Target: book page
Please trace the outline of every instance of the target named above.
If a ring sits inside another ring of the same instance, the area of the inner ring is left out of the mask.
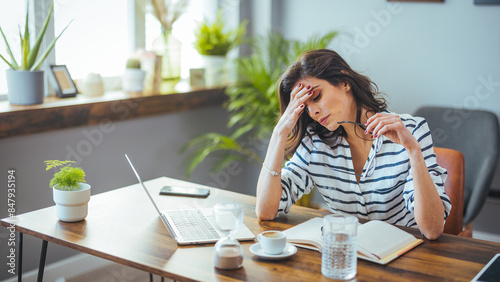
[[[423,242],[423,239],[418,239],[409,233],[394,226],[388,223],[376,220],[373,220],[363,224],[358,223],[357,245],[358,253],[358,257],[367,260],[381,264],[385,264],[389,262]],[[320,251],[322,251],[322,233],[321,229],[323,224],[323,218],[317,217],[283,231],[287,234],[287,242],[291,243],[299,247]]]
[[[317,217],[297,225],[284,231],[286,233],[288,242],[299,246],[316,250],[321,251],[322,247],[322,233],[321,229],[323,225],[323,218]],[[304,246],[303,244],[306,244],[310,246]]]
[[[414,241],[417,240],[414,236],[390,224],[377,220],[373,220],[361,225],[358,229],[358,234],[357,238],[358,242],[358,250],[368,256],[375,255],[378,259],[382,259]],[[366,254],[367,251],[370,254]]]

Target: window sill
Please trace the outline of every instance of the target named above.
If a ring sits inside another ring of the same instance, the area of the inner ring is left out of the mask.
[[[225,100],[224,89],[220,88],[210,89],[192,90],[178,93],[147,95],[133,95],[122,92],[107,92],[104,96],[91,98],[78,95],[74,98],[66,98],[46,97],[42,105],[22,106],[12,105],[7,101],[0,101],[0,139],[34,133],[39,133],[54,130],[89,125],[95,125],[112,121],[117,121],[162,114],[179,112],[214,106],[220,106]]]

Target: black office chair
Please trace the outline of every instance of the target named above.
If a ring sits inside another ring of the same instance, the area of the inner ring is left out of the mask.
[[[470,224],[480,211],[488,195],[499,156],[500,136],[500,130],[498,118],[494,113],[486,111],[439,107],[429,107],[421,107],[416,111],[415,116],[424,117],[427,121],[431,130],[434,146],[437,146],[456,150],[462,153],[465,157],[465,180],[464,203],[464,224]]]

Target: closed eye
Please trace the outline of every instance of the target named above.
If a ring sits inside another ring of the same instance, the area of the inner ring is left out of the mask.
[[[316,102],[317,101],[321,98],[322,92],[320,91],[319,90],[318,95],[315,96],[311,99]]]

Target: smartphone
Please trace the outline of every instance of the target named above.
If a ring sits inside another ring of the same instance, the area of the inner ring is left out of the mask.
[[[210,189],[204,188],[191,187],[169,186],[163,186],[160,191],[160,195],[171,195],[178,196],[195,197],[199,197],[204,198],[208,197],[210,193]]]
[[[496,254],[488,263],[476,276],[472,281],[472,282],[477,281],[500,281],[500,254]]]

